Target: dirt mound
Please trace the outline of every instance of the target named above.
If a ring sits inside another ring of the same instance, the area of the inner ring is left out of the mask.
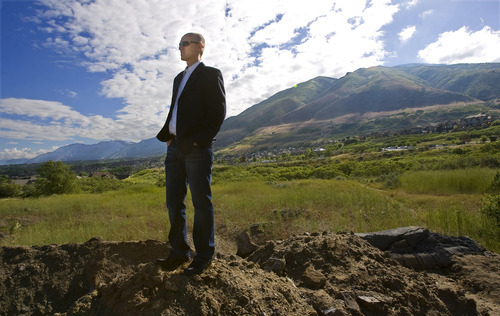
[[[210,268],[199,276],[186,277],[178,270],[166,273],[154,264],[155,258],[167,256],[169,249],[168,244],[157,241],[125,242],[106,242],[96,238],[82,244],[52,245],[37,247],[3,247],[0,252],[0,315],[225,315],[500,315],[500,256],[484,252],[453,254],[447,267],[415,270],[404,266],[387,251],[381,251],[356,234],[326,233],[306,234],[289,238],[283,241],[267,241],[245,259],[222,250]]]

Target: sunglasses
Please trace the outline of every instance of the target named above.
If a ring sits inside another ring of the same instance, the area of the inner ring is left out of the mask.
[[[179,48],[182,47],[186,47],[190,45],[192,43],[199,44],[199,42],[191,41],[183,41],[179,43]]]

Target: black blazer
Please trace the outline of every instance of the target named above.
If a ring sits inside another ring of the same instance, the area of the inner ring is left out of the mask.
[[[177,131],[176,140],[181,151],[185,154],[189,154],[192,150],[194,141],[201,147],[210,147],[225,118],[226,112],[226,105],[224,84],[222,74],[219,69],[206,66],[201,62],[190,76],[178,100],[177,119]],[[182,73],[179,73],[174,80],[172,99],[169,113],[165,124],[156,137],[163,142],[167,142],[175,137],[169,133],[169,123],[172,116],[172,112],[180,83],[182,78]]]

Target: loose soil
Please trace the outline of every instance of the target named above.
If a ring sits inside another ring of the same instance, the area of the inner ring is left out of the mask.
[[[444,268],[420,269],[407,268],[392,257],[390,251],[381,251],[356,234],[323,232],[293,236],[285,240],[260,242],[260,247],[244,259],[237,255],[235,243],[217,239],[217,255],[211,267],[200,275],[191,277],[183,276],[181,267],[174,271],[162,271],[155,263],[155,258],[168,256],[169,244],[159,241],[111,242],[94,238],[82,244],[51,245],[32,247],[3,247],[0,251],[0,315],[302,315],[500,315],[500,256],[489,252],[458,254],[451,256],[451,263]]]

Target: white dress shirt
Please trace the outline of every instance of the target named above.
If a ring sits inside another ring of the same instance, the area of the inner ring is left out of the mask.
[[[173,106],[172,115],[171,119],[169,123],[169,130],[170,134],[176,135],[176,126],[177,116],[178,100],[190,76],[195,69],[200,63],[200,61],[199,61],[192,65],[183,72],[185,72],[183,77],[180,83],[175,102]]]

